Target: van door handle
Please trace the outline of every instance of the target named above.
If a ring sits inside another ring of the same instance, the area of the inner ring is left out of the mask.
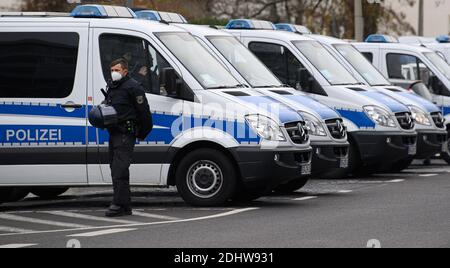
[[[79,104],[76,104],[72,102],[67,102],[69,103],[63,104],[61,106],[62,108],[67,109],[79,109],[83,108],[83,105]]]

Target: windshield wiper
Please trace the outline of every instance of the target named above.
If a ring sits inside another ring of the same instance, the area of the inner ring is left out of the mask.
[[[249,87],[243,84],[238,84],[236,85],[231,86],[225,85],[213,87],[209,87],[207,88],[208,90],[221,89],[225,89],[242,88],[247,88]]]

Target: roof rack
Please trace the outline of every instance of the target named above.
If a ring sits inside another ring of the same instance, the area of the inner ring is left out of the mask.
[[[49,12],[0,12],[0,17],[69,17],[70,15],[70,13]]]

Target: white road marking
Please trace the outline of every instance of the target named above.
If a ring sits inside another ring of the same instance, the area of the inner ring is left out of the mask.
[[[394,180],[386,181],[389,183],[398,183],[406,181],[403,179],[398,179]]]
[[[422,177],[432,177],[440,175],[438,174],[423,174],[418,176]]]
[[[44,213],[59,216],[74,218],[86,220],[97,221],[114,223],[123,224],[139,224],[139,222],[123,220],[116,219],[110,218],[93,216],[84,214],[70,212],[58,211],[45,211],[47,212],[42,212]]]
[[[0,245],[0,249],[12,249],[23,248],[35,246],[38,244],[9,244],[7,245]]]
[[[351,193],[354,191],[352,190],[340,190],[336,193],[343,194]]]
[[[17,233],[24,233],[33,232],[33,230],[30,230],[18,228],[5,226],[0,226],[0,232]]]
[[[60,227],[73,228],[90,228],[93,226],[69,223],[54,221],[38,219],[26,217],[15,215],[10,214],[0,213],[0,219],[2,219],[14,221],[26,222],[36,224],[48,225]]]
[[[317,196],[309,196],[307,197],[297,198],[293,200],[297,201],[305,201],[318,198]]]
[[[133,211],[133,215],[141,217],[157,219],[164,220],[182,220],[179,218],[173,217],[161,215],[148,213],[137,211]]]
[[[85,233],[70,235],[67,236],[70,237],[95,237],[99,236],[108,235],[126,232],[133,231],[138,230],[136,229],[106,229],[108,230],[97,231]]]
[[[231,211],[217,214],[213,215],[195,218],[187,219],[172,221],[167,221],[147,223],[132,224],[126,225],[107,226],[91,227],[79,228],[58,230],[40,231],[32,232],[28,233],[12,234],[0,234],[0,237],[7,236],[12,236],[36,234],[43,234],[54,233],[69,232],[78,231],[97,230],[118,228],[125,228],[142,227],[160,225],[167,224],[182,223],[191,222],[221,218],[260,209],[256,207],[252,208],[248,208],[238,209]]]

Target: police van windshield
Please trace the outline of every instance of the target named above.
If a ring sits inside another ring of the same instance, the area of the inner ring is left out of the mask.
[[[319,71],[328,81],[332,85],[351,85],[360,84],[345,68],[345,67],[341,65],[334,56],[329,53],[321,44],[316,41],[293,41],[294,44],[300,51]]]
[[[391,84],[371,63],[355,48],[349,44],[335,44],[334,46],[339,53],[348,61],[365,80],[369,85],[374,86],[387,86]]]
[[[438,69],[449,81],[450,79],[450,65],[449,65],[437,54],[433,52],[426,52],[428,53],[424,53],[424,54]]]
[[[237,70],[246,80],[252,87],[281,87],[282,85],[280,81],[269,71],[265,65],[261,63],[257,57],[253,54],[235,38],[230,36],[211,36],[207,38],[216,48]]]
[[[239,82],[230,74],[228,70],[215,59],[193,36],[188,33],[157,33],[156,35],[161,41],[178,59],[192,74],[204,88],[209,89],[235,88],[239,86]]]

